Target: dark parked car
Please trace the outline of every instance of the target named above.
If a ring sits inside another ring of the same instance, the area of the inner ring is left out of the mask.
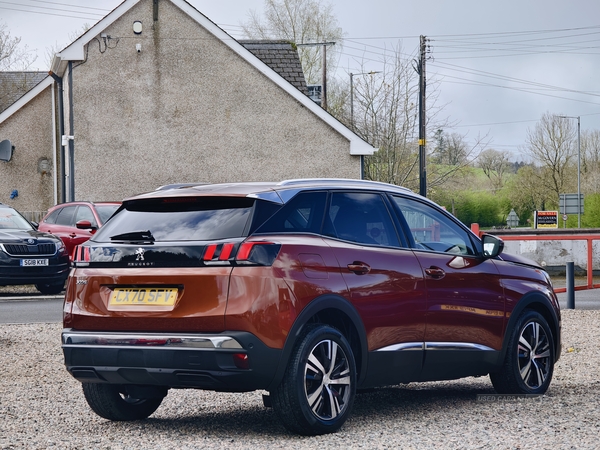
[[[72,257],[73,251],[76,246],[86,241],[105,223],[120,206],[120,202],[69,202],[56,205],[50,209],[39,225],[38,229],[55,235],[61,238],[66,245],[68,253]]]
[[[41,293],[49,295],[57,294],[63,290],[70,268],[68,255],[62,241],[55,236],[36,230],[33,225],[12,207],[0,203],[0,286],[33,284]]]
[[[277,183],[236,183],[161,190],[125,200],[120,210],[88,241],[77,248],[65,298],[62,343],[67,370],[83,384],[84,396],[94,413],[111,420],[138,420],[153,414],[170,388],[195,388],[229,392],[266,390],[265,405],[273,407],[287,429],[307,435],[337,431],[350,414],[356,390],[400,383],[451,379],[489,374],[497,392],[509,394],[543,394],[548,388],[560,350],[560,309],[547,272],[534,262],[502,253],[503,242],[490,234],[480,238],[439,206],[406,189],[381,183],[352,180],[294,180]]]

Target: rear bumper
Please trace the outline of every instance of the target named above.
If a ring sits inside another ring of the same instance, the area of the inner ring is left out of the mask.
[[[267,347],[255,336],[246,332],[229,332],[214,334],[87,332],[64,329],[62,335],[62,345],[66,368],[72,376],[82,382],[161,386],[169,388],[197,388],[210,390],[235,392],[265,389],[273,378],[281,355],[281,350]],[[240,355],[247,355],[249,368],[239,368]]]

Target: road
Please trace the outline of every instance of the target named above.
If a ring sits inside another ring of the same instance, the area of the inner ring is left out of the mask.
[[[39,323],[60,322],[62,319],[62,310],[63,296],[49,296],[17,294],[13,295],[0,294],[0,323]],[[594,289],[592,290],[583,290],[575,292],[575,309],[584,310],[595,310],[600,309],[600,289]],[[567,305],[567,293],[558,293],[561,309],[566,309]]]
[[[38,296],[0,296],[0,323],[4,324],[11,323],[37,323],[60,322],[62,319],[62,310],[63,296],[57,296],[46,297]]]

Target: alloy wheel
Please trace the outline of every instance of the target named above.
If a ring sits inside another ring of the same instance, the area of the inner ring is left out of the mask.
[[[543,326],[538,321],[531,321],[524,326],[520,335],[517,351],[518,351],[518,368],[523,381],[529,388],[534,389],[538,388],[543,385],[551,370],[551,342]]]
[[[351,393],[351,386],[350,365],[343,349],[335,341],[327,339],[319,342],[312,350],[306,363],[304,372],[305,382],[305,393],[308,404],[315,416],[323,420],[332,420],[344,411],[348,404]]]

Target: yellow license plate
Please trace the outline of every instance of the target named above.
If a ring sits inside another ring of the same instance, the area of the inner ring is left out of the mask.
[[[174,306],[178,292],[178,288],[115,288],[112,293],[108,304],[112,306],[137,305]]]

